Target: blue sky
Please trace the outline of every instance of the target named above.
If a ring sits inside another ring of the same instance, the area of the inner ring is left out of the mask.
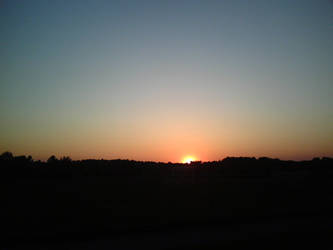
[[[292,159],[300,159],[333,154],[333,74],[331,69],[333,52],[333,5],[331,1],[2,1],[0,5],[0,94],[1,100],[0,151],[9,150],[18,154],[30,154],[35,158],[46,159],[50,154],[69,155],[74,158],[128,158],[142,160],[176,161],[188,153],[204,160],[218,159],[230,155],[268,156]]]

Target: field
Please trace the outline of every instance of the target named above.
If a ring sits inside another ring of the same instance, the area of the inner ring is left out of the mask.
[[[57,161],[52,163],[36,162],[21,157],[10,160],[1,160],[3,164],[1,177],[5,192],[2,200],[4,209],[2,226],[5,230],[2,243],[8,248],[47,247],[52,249],[64,244],[70,249],[79,249],[82,244],[93,249],[129,249],[138,244],[144,247],[160,248],[209,247],[269,242],[300,244],[299,240],[303,237],[302,244],[318,244],[328,240],[333,228],[333,218],[331,214],[333,206],[332,159],[325,159],[302,162],[288,162],[270,159],[230,158],[217,162],[182,164],[124,161],[120,160],[108,161]]]

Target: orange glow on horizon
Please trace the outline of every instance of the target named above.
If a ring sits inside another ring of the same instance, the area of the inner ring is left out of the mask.
[[[196,161],[196,158],[192,156],[185,156],[182,160],[181,162],[184,163],[189,164],[194,161]]]

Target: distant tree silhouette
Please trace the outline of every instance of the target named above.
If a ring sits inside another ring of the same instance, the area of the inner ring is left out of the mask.
[[[12,153],[8,151],[7,151],[3,153],[2,153],[0,157],[1,160],[12,160],[14,158]]]
[[[58,158],[57,160],[56,156],[53,155],[49,157],[47,161],[47,163],[52,164],[56,163],[57,161],[58,163]]]
[[[29,162],[33,162],[33,159],[31,155],[28,155],[27,159]]]
[[[60,161],[63,162],[68,162],[66,163],[72,162],[72,159],[68,156],[64,156],[60,158]]]

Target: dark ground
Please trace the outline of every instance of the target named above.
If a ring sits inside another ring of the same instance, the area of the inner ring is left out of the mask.
[[[95,160],[80,161],[60,160],[51,159],[48,163],[38,162],[26,157],[14,157],[3,154],[1,158],[1,182],[3,186],[1,222],[2,232],[0,249],[134,249],[142,248],[161,249],[219,249],[226,246],[231,247],[259,246],[278,249],[289,247],[311,246],[320,249],[332,249],[333,223],[332,209],[333,205],[333,160],[328,158],[301,162],[283,161],[265,158],[227,158],[222,161],[204,163],[196,162],[189,165],[115,160],[111,161]]]

